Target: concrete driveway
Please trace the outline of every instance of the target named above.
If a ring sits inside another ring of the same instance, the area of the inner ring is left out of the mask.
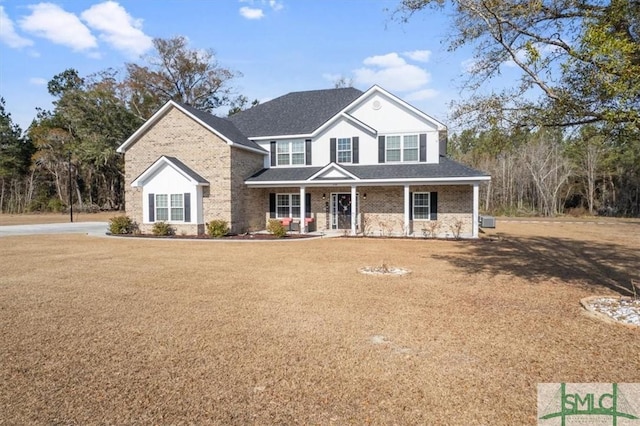
[[[62,234],[75,233],[86,234],[94,236],[103,236],[107,233],[108,226],[108,222],[78,222],[74,223],[63,223],[41,224],[20,225],[0,226],[0,237],[22,235],[49,234]]]

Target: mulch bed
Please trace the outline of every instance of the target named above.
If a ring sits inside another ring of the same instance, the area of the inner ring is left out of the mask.
[[[122,234],[120,235],[107,233],[107,235],[118,237],[143,238],[160,239],[199,240],[281,240],[304,239],[317,237],[317,235],[305,234],[288,234],[281,238],[272,234],[262,233],[228,234],[220,238],[214,238],[207,235],[181,235],[159,236],[151,234]]]

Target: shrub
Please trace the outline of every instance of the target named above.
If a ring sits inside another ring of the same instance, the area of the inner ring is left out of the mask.
[[[437,221],[430,221],[426,223],[424,228],[422,228],[422,231],[425,238],[436,238],[439,230],[440,228],[440,223]]]
[[[576,207],[574,208],[570,208],[566,210],[566,214],[573,217],[582,217],[587,216],[589,212],[583,207]]]
[[[463,227],[464,223],[463,221],[459,219],[455,219],[450,225],[450,229],[455,239],[460,239],[462,227]]]
[[[131,218],[125,215],[120,215],[122,216],[118,216],[110,218],[109,227],[109,232],[112,234],[129,234],[133,233],[135,227],[133,222]]]
[[[226,235],[229,231],[229,227],[226,221],[222,220],[212,220],[206,224],[207,230],[208,235],[213,238],[220,238]]]
[[[152,233],[157,236],[169,236],[174,235],[175,231],[168,223],[164,222],[155,222],[152,228]]]
[[[287,233],[286,229],[280,221],[281,220],[274,219],[270,219],[267,225],[267,231],[279,238],[283,238]]]
[[[66,208],[67,207],[60,199],[56,198],[52,198],[48,201],[47,206],[47,210],[53,212],[58,213],[63,212]]]

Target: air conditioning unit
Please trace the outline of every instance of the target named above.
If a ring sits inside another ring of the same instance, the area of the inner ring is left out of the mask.
[[[496,220],[495,217],[491,216],[479,216],[479,223],[480,227],[485,228],[495,228],[496,224]]]

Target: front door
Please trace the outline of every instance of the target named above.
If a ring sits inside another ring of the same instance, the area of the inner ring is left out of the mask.
[[[336,193],[332,195],[332,229],[351,229],[352,202],[350,193]]]

